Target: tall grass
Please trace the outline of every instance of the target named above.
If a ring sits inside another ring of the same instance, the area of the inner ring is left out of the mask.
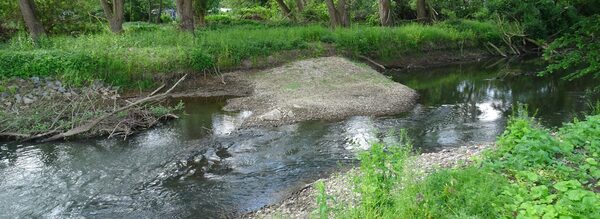
[[[170,25],[159,26],[155,25],[130,24],[126,25],[126,33],[119,35],[104,33],[76,37],[56,36],[43,39],[35,46],[26,36],[15,37],[0,48],[0,78],[39,76],[54,76],[61,77],[74,84],[81,84],[96,79],[101,79],[116,85],[129,85],[139,83],[161,74],[182,71],[193,71],[200,72],[214,68],[225,69],[237,67],[245,60],[263,59],[273,54],[293,50],[322,50],[322,44],[329,44],[335,47],[341,52],[366,55],[378,58],[392,58],[408,52],[475,47],[484,41],[494,39],[479,37],[486,34],[500,37],[489,24],[478,22],[466,21],[457,23],[444,23],[428,26],[413,24],[397,27],[388,28],[365,26],[355,26],[351,28],[334,30],[318,25],[299,26],[281,25],[247,24],[218,29],[209,28],[190,33],[177,31],[175,27]]]

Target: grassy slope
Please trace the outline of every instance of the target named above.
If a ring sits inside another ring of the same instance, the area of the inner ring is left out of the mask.
[[[405,168],[406,149],[383,150],[381,146],[376,146],[361,156],[361,176],[356,178],[356,191],[361,194],[362,203],[356,207],[344,208],[343,206],[333,213],[343,218],[532,218],[600,218],[600,171],[598,162],[600,158],[600,115],[588,116],[585,121],[576,121],[566,124],[556,132],[543,128],[527,115],[519,115],[512,118],[504,134],[499,138],[496,149],[490,152],[473,165],[461,169],[439,170],[421,180],[401,174]],[[321,203],[321,209],[326,207]]]
[[[325,44],[331,44],[339,50],[351,54],[362,54],[377,58],[392,58],[408,52],[436,49],[440,50],[478,47],[488,41],[499,41],[500,34],[493,24],[471,21],[460,22],[441,23],[430,26],[414,24],[390,28],[366,26],[355,26],[351,28],[334,30],[319,25],[299,26],[243,25],[217,29],[211,28],[193,33],[178,32],[173,26],[133,25],[126,27],[127,33],[120,35],[114,35],[109,33],[75,37],[57,37],[44,38],[36,48],[26,37],[15,38],[0,48],[0,78],[40,76],[57,76],[74,84],[81,84],[96,79],[102,79],[114,85],[146,86],[153,75],[190,70],[200,72],[216,68],[227,69],[240,65],[242,61],[262,58],[283,51],[308,49],[316,56],[322,53]]]

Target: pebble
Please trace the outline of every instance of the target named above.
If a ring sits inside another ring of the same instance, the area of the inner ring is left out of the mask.
[[[23,103],[27,105],[28,105],[34,102],[34,100],[30,98],[26,97],[23,98]]]

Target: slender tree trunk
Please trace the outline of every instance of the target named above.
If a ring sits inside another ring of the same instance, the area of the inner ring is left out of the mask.
[[[293,15],[291,10],[284,1],[285,0],[276,0],[277,3],[281,9],[284,14],[285,17],[292,19],[294,19],[293,16]]]
[[[147,22],[150,23],[151,21],[152,13],[152,9],[151,4],[152,6],[152,1],[150,0],[148,0],[148,4],[147,17],[148,15]]]
[[[419,20],[421,22],[428,23],[429,21],[429,17],[427,11],[427,5],[426,0],[418,0],[416,1],[417,13],[417,20]]]
[[[299,13],[303,12],[304,10],[304,0],[297,0],[295,1],[296,3],[297,9]]]
[[[162,22],[161,20],[163,5],[163,0],[160,0],[158,13],[156,20],[156,23],[160,23]]]
[[[111,3],[109,4],[108,0],[100,0],[102,7],[109,22],[110,28],[113,33],[119,33],[123,32],[123,28],[122,26],[124,19],[124,0],[111,0]]]
[[[194,29],[194,17],[192,0],[176,0],[176,2],[177,10],[180,16],[180,29],[186,31],[193,31]]]
[[[44,29],[40,21],[37,19],[36,14],[35,4],[33,0],[19,0],[19,7],[26,25],[31,37],[34,41],[38,40],[40,36],[44,35],[45,33]]]
[[[206,26],[206,22],[205,17],[207,15],[208,11],[209,4],[209,0],[196,0],[196,2],[194,2],[194,8],[197,14],[196,15],[196,25],[200,27],[204,27]]]
[[[350,25],[350,17],[347,8],[346,0],[338,0],[338,6],[337,10],[339,13],[339,21],[341,26],[344,27],[349,27]]]
[[[389,26],[392,24],[391,9],[391,5],[390,0],[379,0],[379,10],[380,22],[382,26]]]

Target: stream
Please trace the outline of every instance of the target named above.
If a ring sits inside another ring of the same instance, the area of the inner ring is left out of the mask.
[[[230,113],[221,111],[226,98],[191,98],[181,99],[185,104],[185,116],[178,120],[125,139],[91,139],[43,144],[26,144],[0,143],[0,218],[30,217],[147,218],[218,218],[235,216],[275,203],[306,184],[337,170],[342,166],[356,164],[355,152],[368,148],[369,143],[378,141],[393,144],[397,139],[397,131],[404,128],[420,151],[434,151],[449,147],[493,142],[502,133],[508,118],[517,104],[524,102],[544,126],[554,127],[583,115],[598,97],[585,90],[597,85],[588,80],[569,83],[553,77],[540,78],[533,76],[542,64],[538,59],[513,61],[492,61],[422,70],[386,73],[393,79],[418,91],[420,98],[419,104],[410,112],[399,115],[375,118],[359,116],[333,122],[313,121],[273,128],[238,129],[248,112]]]

